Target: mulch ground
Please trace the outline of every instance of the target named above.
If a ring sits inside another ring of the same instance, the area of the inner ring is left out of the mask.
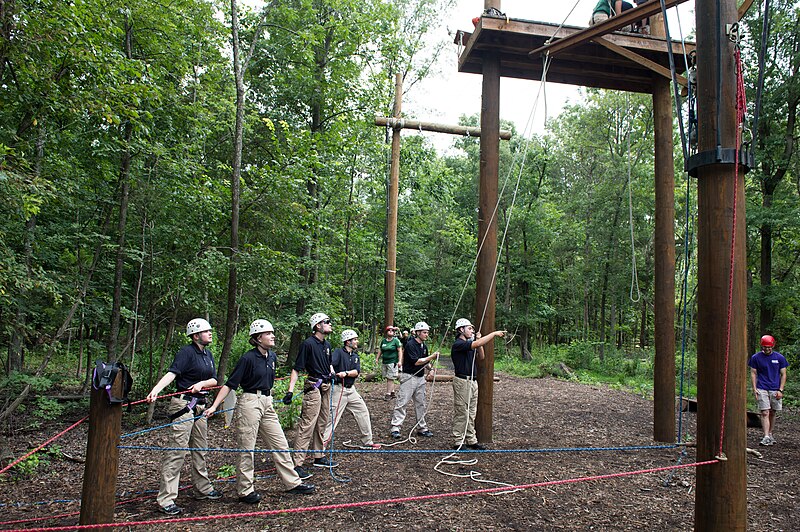
[[[312,468],[317,492],[310,495],[287,495],[271,471],[270,457],[257,454],[256,468],[263,471],[256,483],[264,498],[257,507],[238,503],[233,482],[220,480],[215,486],[226,495],[219,501],[195,501],[185,489],[176,502],[186,510],[181,518],[381,500],[382,504],[346,509],[322,509],[273,516],[243,517],[196,522],[173,520],[168,524],[149,524],[139,530],[384,530],[388,529],[473,530],[693,530],[695,468],[603,480],[557,484],[504,494],[466,495],[411,502],[391,502],[398,498],[486,489],[498,486],[489,482],[523,485],[661,467],[695,461],[693,447],[683,458],[676,449],[542,453],[460,454],[462,458],[477,458],[475,465],[445,465],[437,468],[461,477],[443,475],[433,469],[446,454],[338,454],[337,476],[351,480],[339,483],[326,469]],[[500,374],[500,382],[495,382],[493,449],[539,449],[652,445],[652,401],[624,391],[551,379],[525,379]],[[797,413],[785,411],[778,421],[777,446],[759,447],[759,429],[748,428],[748,445],[763,453],[763,458],[748,456],[748,530],[798,530],[800,420]],[[0,479],[1,529],[64,526],[77,524],[77,517],[51,517],[79,511],[84,465],[64,458],[51,458],[49,467],[40,467],[32,478]],[[116,508],[116,522],[162,520],[153,497],[158,487],[159,452],[122,450],[117,489],[119,500],[135,499]],[[436,436],[397,446],[391,449],[449,449],[451,444],[452,389],[449,383],[435,383],[427,419]],[[387,442],[391,404],[383,400],[384,383],[358,383],[357,387],[369,405],[376,442]],[[18,456],[78,419],[55,423],[38,433],[6,434],[12,452]],[[58,442],[64,455],[80,457],[85,453],[86,427],[81,425]],[[234,437],[217,416],[209,428],[211,447],[235,447]],[[335,443],[359,438],[353,418],[346,416],[337,428]],[[159,430],[128,439],[124,443],[159,446],[166,443],[164,434]],[[209,453],[208,462],[210,472],[236,462],[235,454]],[[684,426],[689,436],[695,435],[695,413],[684,414]],[[191,482],[187,461],[181,479],[183,485]],[[123,433],[143,428],[133,426],[123,417]],[[411,407],[405,429],[410,430],[415,418]],[[15,519],[34,520],[16,524],[7,523]]]

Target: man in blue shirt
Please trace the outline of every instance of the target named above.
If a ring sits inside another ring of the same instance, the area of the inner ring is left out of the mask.
[[[764,436],[760,442],[761,445],[772,445],[776,442],[773,436],[776,412],[782,410],[782,401],[786,379],[788,363],[783,355],[774,350],[776,340],[770,335],[764,335],[761,339],[762,351],[751,356],[748,364],[751,369],[751,381],[761,415],[761,422]]]

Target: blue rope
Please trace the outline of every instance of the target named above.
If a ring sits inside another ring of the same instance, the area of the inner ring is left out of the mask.
[[[120,439],[131,437],[141,434],[184,423],[192,421],[192,422],[204,416],[202,415],[197,416],[184,420],[170,423],[146,429],[125,434],[120,436]],[[233,408],[229,408],[224,410],[215,412],[215,415],[218,414],[233,410]]]
[[[680,448],[681,444],[666,444],[664,445],[630,446],[545,448],[535,449],[501,449],[471,450],[467,449],[458,451],[460,453],[496,454],[521,453],[542,453],[575,452],[620,451],[655,450]],[[281,449],[257,449],[253,450],[245,449],[217,448],[167,447],[148,446],[118,445],[118,449],[165,451],[194,451],[238,453],[242,452],[265,453],[285,452],[294,453],[307,453],[311,450]],[[411,454],[453,454],[452,449],[407,449],[403,450],[385,449],[343,449],[336,451],[340,453]]]

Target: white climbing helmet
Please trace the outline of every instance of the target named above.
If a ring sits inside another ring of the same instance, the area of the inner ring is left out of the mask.
[[[455,326],[456,331],[462,327],[470,326],[472,325],[470,321],[465,318],[461,318],[456,321]]]
[[[341,340],[343,344],[347,342],[349,340],[356,338],[358,338],[358,335],[356,331],[351,329],[345,329],[341,334]]]
[[[330,319],[329,316],[324,313],[316,313],[311,316],[309,321],[311,329],[314,330],[315,326],[322,321]]]
[[[186,329],[186,335],[190,337],[194,334],[211,330],[212,328],[210,324],[207,320],[200,318],[195,318],[188,323]]]
[[[275,332],[275,329],[269,321],[261,319],[257,319],[250,324],[249,335],[251,336],[262,333],[267,332]]]
[[[424,321],[420,321],[415,324],[413,330],[414,332],[425,331],[429,331],[430,329],[429,325],[425,322]]]

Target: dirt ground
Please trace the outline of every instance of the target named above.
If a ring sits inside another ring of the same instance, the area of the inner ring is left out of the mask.
[[[333,478],[328,469],[315,468],[309,481],[318,487],[312,495],[285,495],[266,454],[257,455],[257,488],[264,497],[257,507],[238,503],[233,482],[222,480],[215,485],[226,495],[219,501],[195,501],[185,489],[176,502],[186,510],[180,517],[230,514],[390,499],[379,504],[346,509],[322,509],[273,516],[239,517],[198,522],[174,520],[169,524],[151,524],[138,530],[384,530],[389,529],[470,530],[693,530],[695,468],[601,480],[548,485],[505,494],[479,494],[406,502],[391,502],[398,498],[486,489],[497,486],[480,480],[522,485],[662,467],[695,461],[692,447],[683,458],[678,449],[461,454],[463,458],[477,458],[475,465],[445,465],[438,468],[462,477],[442,475],[433,468],[447,453],[337,454],[340,466],[334,471],[343,483]],[[539,449],[652,445],[652,401],[623,391],[551,379],[524,379],[501,374],[494,391],[494,439],[490,449]],[[798,461],[800,444],[798,413],[785,411],[778,421],[777,446],[758,447],[759,430],[747,428],[748,445],[764,453],[761,459],[748,455],[748,529],[755,531],[797,530],[800,526]],[[0,529],[65,526],[77,523],[77,516],[51,517],[78,512],[84,465],[62,458],[50,458],[50,467],[39,469],[35,477],[16,481],[2,480]],[[116,507],[116,522],[160,520],[165,517],[157,511],[154,492],[158,485],[160,454],[154,451],[121,450],[117,500],[133,500]],[[427,419],[435,437],[395,446],[392,450],[451,448],[452,389],[449,383],[428,384],[430,407]],[[392,404],[383,400],[384,383],[357,383],[370,409],[376,443],[389,441],[388,426]],[[16,456],[74,422],[78,417],[51,425],[46,432],[15,434],[10,447]],[[57,442],[65,454],[79,458],[85,453],[86,429],[84,424]],[[211,447],[235,447],[234,436],[217,415],[209,430]],[[358,433],[352,417],[347,415],[336,429],[334,448],[350,438],[357,442]],[[164,431],[154,431],[122,441],[134,445],[165,445]],[[234,454],[210,453],[207,461],[211,472],[236,461]],[[694,437],[695,413],[684,414],[685,432]],[[181,478],[183,486],[190,482],[188,459]],[[410,430],[415,417],[410,407],[404,430]],[[123,433],[141,429],[132,425],[123,417]],[[15,524],[7,523],[16,519],[33,520]]]

